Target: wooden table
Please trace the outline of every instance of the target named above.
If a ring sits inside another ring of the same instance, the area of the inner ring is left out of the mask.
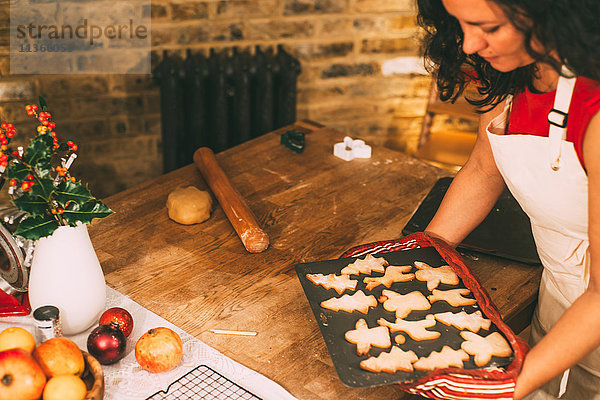
[[[245,250],[220,207],[216,206],[209,221],[185,227],[168,219],[165,203],[168,193],[179,186],[193,185],[206,190],[206,185],[193,164],[110,197],[105,201],[117,214],[93,223],[90,233],[109,285],[233,359],[277,382],[299,399],[333,399],[402,398],[401,393],[394,385],[364,389],[348,388],[339,381],[324,342],[294,270],[295,263],[337,258],[348,248],[368,242],[398,238],[411,215],[437,179],[450,173],[433,167],[401,153],[380,147],[374,148],[372,158],[346,162],[332,155],[333,144],[344,139],[343,133],[304,120],[292,128],[307,132],[305,152],[297,154],[280,144],[280,135],[285,129],[270,133],[218,154],[217,159],[240,193],[244,196],[271,240],[270,248],[260,254],[250,254]],[[464,253],[465,261],[479,277],[507,322],[518,332],[523,326],[536,296],[541,268],[483,255]],[[209,332],[210,328],[255,331],[259,334],[253,337],[216,335]]]

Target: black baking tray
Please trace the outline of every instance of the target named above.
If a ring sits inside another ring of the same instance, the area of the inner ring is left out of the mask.
[[[363,318],[371,329],[377,326],[377,319],[384,318],[391,322],[395,322],[395,314],[384,309],[380,303],[366,314],[355,311],[351,313],[341,311],[337,312],[320,307],[320,302],[333,297],[342,297],[333,289],[326,289],[319,285],[315,285],[306,278],[306,274],[320,273],[325,274],[340,274],[341,269],[358,258],[365,257],[351,257],[332,260],[296,264],[295,269],[317,322],[339,377],[344,384],[351,387],[369,387],[414,380],[432,371],[417,371],[410,373],[399,371],[394,374],[383,373],[374,373],[361,369],[359,365],[360,361],[371,356],[376,356],[383,351],[389,352],[392,348],[384,349],[372,348],[367,355],[357,356],[355,345],[345,340],[345,332],[355,328],[356,321]],[[439,331],[442,335],[438,339],[417,341],[400,332],[392,333],[392,343],[404,350],[412,350],[420,357],[426,357],[433,351],[440,351],[445,344],[458,350],[463,340],[457,328],[437,322],[435,326],[427,329]],[[374,257],[383,257],[392,265],[412,265],[415,272],[414,261],[426,262],[434,268],[447,264],[433,246],[415,249],[378,254]],[[481,309],[477,305],[454,307],[443,301],[436,301],[428,311],[413,311],[404,319],[411,320],[421,320],[427,315],[449,311],[456,312],[465,311],[470,314]],[[430,294],[425,282],[415,280],[395,283],[389,289],[404,295],[417,289],[426,296]],[[359,289],[378,298],[385,287],[381,284],[369,292],[362,281],[367,275],[351,276],[359,281],[356,290],[346,290],[343,294],[352,294]],[[493,366],[502,367],[507,366],[513,361],[512,357],[495,357],[484,367]],[[461,279],[459,285],[451,285],[439,284],[438,289],[466,288]],[[464,369],[480,369],[474,364],[472,355],[464,364]],[[399,334],[403,334],[407,340],[404,344],[396,345],[393,338]],[[481,330],[477,333],[484,336],[499,329],[493,324],[489,331]],[[384,274],[374,272],[369,276],[381,276]]]
[[[463,249],[475,251],[529,264],[541,264],[537,251],[530,224],[530,220],[508,189],[505,189],[491,211],[481,224],[468,235],[458,247]],[[423,232],[437,211],[445,194],[451,183],[453,178],[445,177],[438,180],[424,199],[401,232],[406,235],[418,232]]]

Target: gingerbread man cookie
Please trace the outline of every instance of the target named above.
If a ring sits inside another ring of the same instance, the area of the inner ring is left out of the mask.
[[[363,281],[366,285],[366,290],[371,290],[379,285],[383,285],[389,289],[393,283],[398,282],[405,282],[414,279],[415,275],[412,273],[408,273],[413,268],[410,266],[388,266],[385,271],[384,276],[378,277],[365,277]]]
[[[461,347],[465,352],[474,356],[475,364],[480,367],[486,365],[491,360],[492,356],[505,357],[512,355],[512,350],[509,344],[503,336],[498,332],[494,332],[485,337],[483,337],[475,333],[464,331],[459,334],[466,340],[461,345]]]
[[[397,319],[393,324],[383,318],[378,319],[378,324],[389,328],[392,333],[399,331],[405,332],[413,339],[418,341],[436,339],[440,337],[442,333],[435,331],[430,331],[426,329],[435,326],[436,322],[434,316],[429,313],[425,318],[425,319],[413,321],[409,321],[401,319]]]
[[[370,307],[377,307],[377,299],[372,295],[367,295],[361,290],[359,290],[352,295],[346,294],[339,298],[334,297],[320,303],[322,307],[335,311],[343,310],[342,311],[351,312],[355,310],[365,314],[367,314]]]
[[[440,300],[446,301],[448,303],[452,306],[456,307],[476,304],[476,300],[464,297],[463,296],[471,293],[469,289],[459,288],[457,289],[443,290],[433,289],[432,294],[428,296],[429,301],[433,303]]]
[[[382,302],[385,310],[396,313],[396,318],[405,318],[413,310],[427,310],[431,308],[431,304],[420,291],[414,291],[404,295],[400,294],[393,291],[384,289],[380,298],[379,301]]]
[[[449,265],[445,265],[435,268],[426,263],[415,260],[414,264],[418,270],[415,273],[416,280],[426,281],[428,290],[432,290],[438,287],[440,283],[452,285],[457,285],[459,282],[459,278]]]
[[[356,324],[356,329],[345,332],[345,339],[351,343],[356,344],[357,348],[357,354],[362,355],[367,354],[372,346],[383,348],[387,348],[391,346],[391,342],[388,328],[384,326],[380,326],[373,328],[369,328],[366,321],[363,319],[359,319]]]
[[[383,258],[376,258],[369,254],[363,259],[357,259],[352,263],[348,265],[341,270],[341,274],[348,275],[357,275],[361,273],[369,275],[372,271],[384,273],[385,269],[384,267],[390,264]]]
[[[360,362],[360,367],[366,370],[377,373],[382,372],[393,374],[397,371],[413,372],[413,368],[412,363],[418,359],[417,355],[412,351],[404,351],[398,347],[394,346],[390,352],[382,352],[376,357],[371,357]]]

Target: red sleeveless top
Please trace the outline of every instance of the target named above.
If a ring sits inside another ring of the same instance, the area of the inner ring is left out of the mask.
[[[585,170],[585,165],[583,157],[583,142],[585,133],[590,120],[600,109],[600,82],[583,77],[577,77],[568,113],[567,130],[567,140],[574,143],[575,150],[582,165]],[[539,94],[535,94],[527,90],[514,96],[508,130],[508,134],[529,134],[548,137],[549,133],[549,125],[547,117],[554,104],[555,91]]]

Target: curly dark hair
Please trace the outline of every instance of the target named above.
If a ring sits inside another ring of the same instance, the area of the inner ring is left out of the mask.
[[[548,63],[560,72],[562,63],[577,75],[600,81],[600,0],[489,0],[499,5],[517,30],[523,33],[525,38],[525,48],[534,60]],[[473,76],[477,77],[480,99],[467,99],[482,112],[489,110],[501,102],[510,94],[514,94],[527,88],[535,91],[532,84],[534,75],[537,70],[536,63],[508,72],[497,71],[484,59],[476,54],[468,55],[462,51],[463,33],[457,20],[445,10],[441,0],[417,0],[418,11],[417,20],[419,24],[425,31],[423,50],[427,69],[434,74],[441,100],[455,101],[462,93]],[[535,52],[531,45],[534,38],[544,46],[543,52]],[[559,61],[549,56],[552,51],[558,53]]]

